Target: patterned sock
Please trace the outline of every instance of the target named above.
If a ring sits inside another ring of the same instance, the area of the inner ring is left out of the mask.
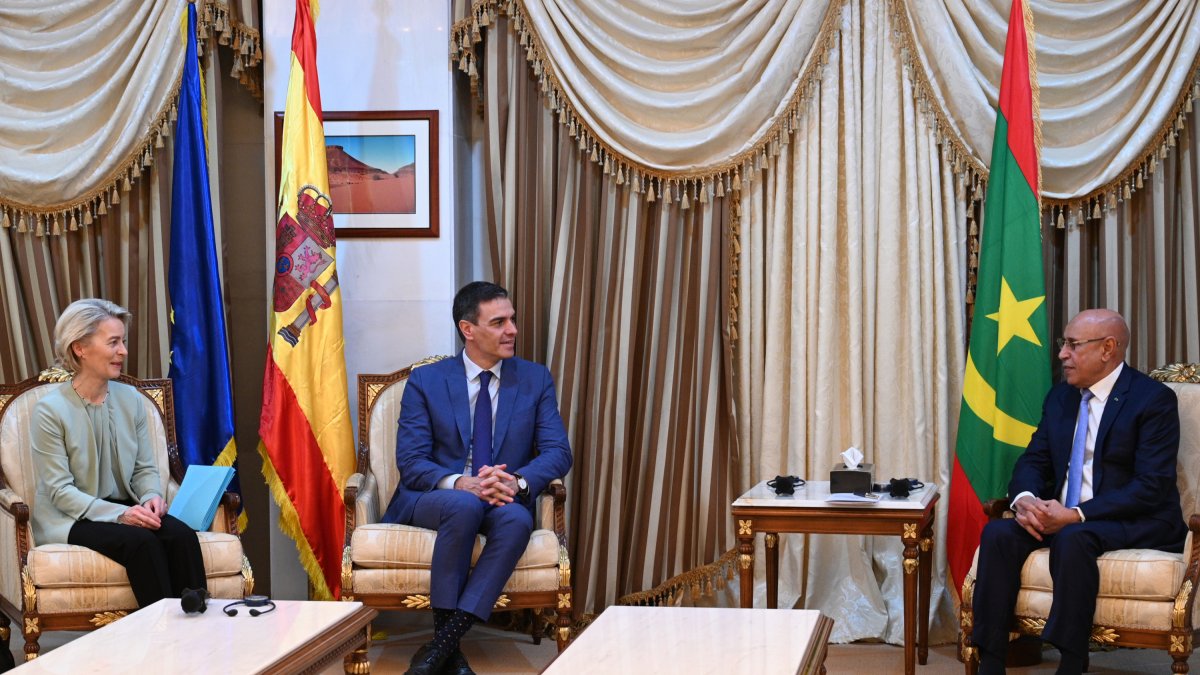
[[[449,609],[433,608],[434,618],[434,624],[435,634],[442,631],[444,626],[454,613],[454,609]]]
[[[455,610],[442,627],[436,631],[432,642],[438,649],[448,653],[452,653],[458,650],[460,640],[477,620],[475,616],[463,610]]]

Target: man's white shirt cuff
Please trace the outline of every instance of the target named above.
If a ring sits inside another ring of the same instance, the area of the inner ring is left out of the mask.
[[[455,474],[451,474],[439,480],[436,486],[439,489],[453,489],[458,478],[462,477],[462,473],[457,473]]]

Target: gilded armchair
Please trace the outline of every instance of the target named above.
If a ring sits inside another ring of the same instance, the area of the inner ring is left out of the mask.
[[[361,374],[358,380],[359,439],[357,472],[347,482],[344,495],[346,524],[341,587],[342,600],[356,600],[380,610],[428,609],[431,558],[436,532],[412,526],[378,522],[399,481],[395,451],[397,422],[404,388],[411,370],[447,357],[432,357],[400,370],[384,375]],[[552,609],[557,613],[555,634],[560,652],[570,638],[571,614],[570,564],[567,556],[564,508],[566,493],[561,481],[554,481],[538,500],[535,527],[528,546],[495,606],[496,610]],[[535,644],[541,641],[540,622],[535,620],[530,627]],[[476,545],[475,558],[483,545],[482,536]]]
[[[41,633],[56,630],[91,630],[120,619],[138,608],[123,566],[88,548],[63,544],[39,545],[33,538],[30,520],[36,492],[29,430],[35,403],[68,376],[63,370],[47,370],[40,376],[12,385],[0,384],[0,623],[0,649],[9,649],[10,617],[24,636],[25,660],[37,657]],[[253,576],[235,528],[239,497],[226,492],[210,532],[199,532],[209,591],[215,597],[242,597],[252,590]],[[120,380],[139,389],[144,396],[165,499],[171,502],[184,475],[175,440],[173,390],[170,380],[141,380],[123,375]]]
[[[1150,376],[1166,383],[1177,393],[1181,428],[1177,473],[1181,504],[1189,529],[1182,554],[1138,549],[1111,551],[1099,557],[1100,593],[1093,621],[1092,641],[1097,644],[1167,650],[1173,660],[1173,673],[1186,673],[1200,617],[1195,602],[1196,588],[1200,581],[1200,491],[1200,367],[1196,364],[1177,364],[1153,371]],[[1014,614],[1012,632],[1040,638],[1051,606],[1052,586],[1049,570],[1049,549],[1034,551],[1022,568],[1022,582]],[[968,674],[973,675],[978,669],[978,652],[969,640],[974,622],[972,606],[975,583],[975,564],[963,584],[960,612],[960,652]],[[1006,500],[993,500],[983,506],[989,518],[1011,516]]]

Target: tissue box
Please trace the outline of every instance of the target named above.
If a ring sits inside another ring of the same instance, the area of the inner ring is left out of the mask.
[[[873,490],[874,484],[874,468],[872,463],[864,463],[853,469],[846,468],[844,464],[838,464],[830,471],[830,493],[842,493],[869,492]]]

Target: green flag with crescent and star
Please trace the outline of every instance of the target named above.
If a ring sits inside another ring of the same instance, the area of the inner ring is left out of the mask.
[[[1004,497],[1016,458],[1023,452],[1039,420],[1044,397],[1051,385],[1050,356],[1039,203],[1039,170],[1034,118],[1035,76],[1031,55],[1032,20],[1021,0],[1014,0],[1010,15],[984,215],[975,308],[968,353],[950,493],[947,539],[948,560],[955,589],[959,588],[969,570],[986,517],[981,508],[983,500]]]

